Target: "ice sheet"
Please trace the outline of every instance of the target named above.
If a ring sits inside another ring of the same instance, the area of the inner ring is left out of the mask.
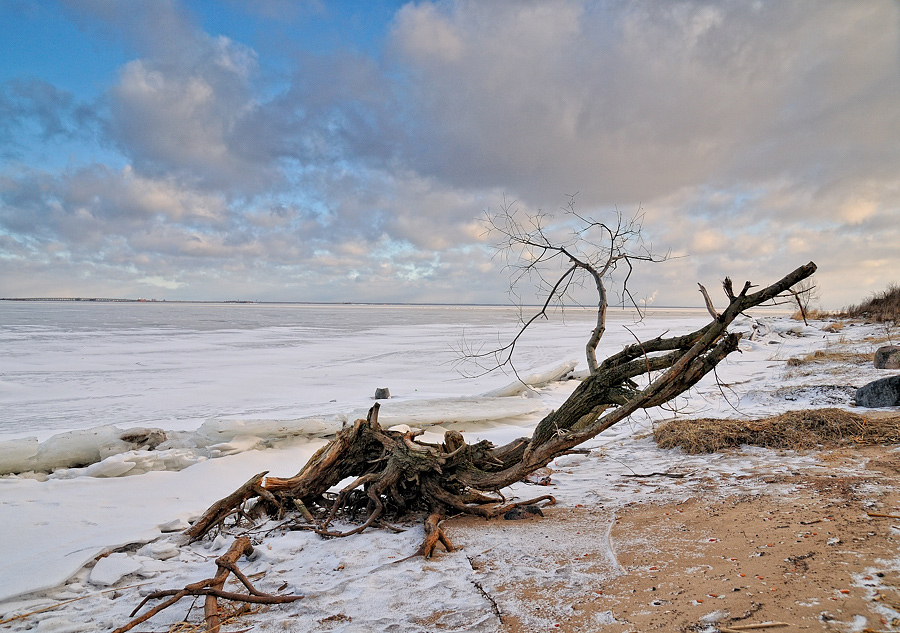
[[[300,389],[294,402],[280,392],[286,382],[258,391],[256,387],[281,371],[251,379],[241,393],[236,380],[220,391],[203,392],[196,373],[209,366],[213,381],[225,377],[215,345],[184,359],[189,369],[132,374],[120,384],[116,408],[104,409],[111,387],[89,378],[81,398],[57,401],[79,420],[97,420],[96,414],[79,418],[94,390],[104,420],[117,423],[200,432],[207,418],[205,450],[216,446],[222,457],[200,461],[178,472],[151,472],[131,477],[97,478],[70,468],[70,479],[0,478],[0,519],[16,537],[0,539],[0,618],[77,596],[86,599],[9,625],[15,631],[39,624],[42,631],[113,629],[124,622],[142,591],[179,586],[210,575],[210,560],[228,545],[227,539],[193,544],[171,558],[171,545],[159,526],[173,529],[263,469],[277,476],[292,476],[324,439],[290,437],[277,429],[298,419],[345,419],[367,409],[375,386],[388,386],[401,397],[382,402],[382,421],[419,425],[415,411],[429,410],[435,438],[447,428],[461,428],[471,440],[488,439],[498,444],[529,434],[544,410],[557,407],[577,384],[573,381],[552,383],[527,393],[538,397],[501,398],[506,415],[487,420],[488,402],[475,396],[509,384],[509,375],[469,383],[450,380],[451,370],[435,363],[436,335],[447,330],[445,323],[412,323],[403,331],[376,327],[348,342],[346,334],[321,344],[315,356],[306,356],[306,379],[330,367],[337,348],[348,358],[381,359],[361,369],[349,361],[341,367],[345,374],[320,376],[311,396]],[[747,487],[747,474],[821,468],[813,457],[758,449],[733,454],[693,457],[658,449],[646,435],[654,421],[673,414],[657,409],[620,424],[588,443],[590,455],[561,458],[552,464],[553,493],[563,508],[585,503],[597,508],[597,532],[576,537],[558,531],[552,521],[508,527],[500,539],[476,528],[454,532],[464,550],[441,556],[439,563],[393,562],[413,553],[422,535],[418,524],[399,536],[375,530],[350,539],[323,540],[311,533],[270,533],[251,561],[241,563],[247,574],[266,572],[260,588],[270,592],[282,585],[307,595],[299,608],[276,608],[255,617],[258,630],[313,629],[327,617],[331,631],[377,630],[422,631],[438,625],[446,631],[497,630],[496,616],[474,583],[491,590],[525,577],[567,578],[574,586],[587,576],[577,561],[561,571],[529,553],[528,543],[534,539],[563,544],[580,537],[579,546],[603,559],[611,508],[640,499],[684,496],[709,476]],[[722,387],[709,377],[675,404],[683,414],[714,416],[763,415],[810,405],[827,392],[837,406],[850,407],[850,399],[830,387],[857,385],[880,376],[877,370],[858,362],[790,367],[786,360],[845,343],[863,347],[873,329],[851,325],[838,335],[823,333],[820,322],[807,328],[785,318],[737,323],[747,335],[740,349],[717,369]],[[555,325],[524,350],[528,369],[548,369],[582,347],[585,321]],[[232,352],[245,334],[248,367],[287,367],[298,348],[283,344],[278,355],[258,341],[274,336],[270,328],[242,332],[214,330],[194,333],[196,345],[225,337]],[[91,562],[100,552],[158,538],[151,548],[126,550],[132,565],[116,562],[116,573],[140,563],[139,570],[116,581],[115,588],[152,580],[149,586],[122,591],[116,600],[91,581]],[[623,324],[643,338],[686,332],[705,322],[703,314],[658,317],[641,324],[619,323],[608,331],[600,356],[634,340]],[[149,416],[132,415],[146,401],[140,389],[148,379],[163,393],[179,379],[188,379],[199,396],[187,415],[179,409],[188,397],[151,403]],[[20,388],[2,392],[7,404],[22,404],[28,421],[52,405],[53,397],[35,398],[23,373],[0,376]],[[505,576],[476,568],[471,562],[492,548],[497,555],[517,562]],[[79,380],[77,367],[69,377],[51,377],[49,352],[45,348],[29,361],[42,366],[43,382]],[[360,389],[361,372],[386,363],[399,373],[383,374]],[[683,480],[631,478],[627,475],[658,471],[685,473]],[[413,617],[422,603],[440,617],[425,625]],[[506,495],[524,497],[546,491],[518,483]],[[164,348],[186,335],[177,330],[155,341]],[[154,619],[155,631],[183,616],[181,612]],[[565,609],[549,608],[546,621],[530,623],[544,629]],[[127,352],[116,346],[105,352],[119,361]],[[215,405],[215,394],[225,397],[230,415]],[[33,441],[12,449],[33,453]],[[362,606],[374,601],[386,606],[376,611]],[[405,353],[391,357],[397,341]],[[613,561],[607,561],[610,575],[617,573]],[[138,327],[133,336],[144,337],[147,331]],[[124,463],[129,452],[117,454]]]

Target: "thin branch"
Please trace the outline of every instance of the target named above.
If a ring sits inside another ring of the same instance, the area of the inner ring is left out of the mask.
[[[541,317],[548,318],[548,307],[556,302],[563,310],[568,300],[575,304],[570,295],[572,288],[584,286],[587,280],[592,280],[597,298],[597,320],[584,347],[588,369],[592,374],[598,370],[596,350],[606,330],[606,317],[609,304],[607,285],[619,279],[623,304],[626,298],[641,316],[643,312],[628,288],[635,262],[661,262],[669,256],[657,257],[641,237],[643,215],[640,211],[628,221],[616,210],[614,223],[602,222],[576,211],[575,195],[571,195],[563,211],[565,216],[577,220],[579,225],[568,239],[557,240],[551,235],[553,227],[547,214],[539,212],[519,218],[515,205],[504,200],[500,212],[486,217],[485,221],[488,232],[498,234],[502,240],[497,244],[497,252],[511,271],[509,295],[520,300],[518,286],[526,281],[535,282],[542,297],[541,307],[527,319],[521,316],[521,326],[509,342],[486,351],[482,348],[468,349],[464,346],[459,350],[460,362],[473,362],[480,369],[469,376],[480,376],[509,366],[518,377],[513,362],[514,351],[523,334]],[[484,359],[493,359],[493,364],[484,364]],[[563,259],[567,262],[563,267],[558,267]],[[621,265],[624,274],[616,274]],[[520,302],[520,314],[524,312]]]

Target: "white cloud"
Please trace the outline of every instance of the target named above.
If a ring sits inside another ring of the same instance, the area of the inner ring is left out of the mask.
[[[405,52],[414,58],[438,62],[452,62],[457,60],[463,55],[463,44],[453,25],[431,4],[416,5],[408,4],[401,8],[396,18],[400,44]]]
[[[120,164],[72,164],[57,171],[15,166],[0,171],[0,233],[4,280],[22,270],[47,285],[61,260],[60,287],[73,282],[73,270],[109,277],[109,293],[166,282],[179,297],[220,298],[251,290],[273,298],[340,300],[502,301],[506,282],[477,220],[484,209],[498,209],[505,196],[526,211],[544,210],[553,215],[576,190],[579,209],[595,215],[644,209],[646,239],[683,257],[639,273],[640,291],[661,304],[698,303],[695,281],[710,285],[726,274],[763,283],[810,259],[817,260],[824,304],[850,303],[866,288],[897,280],[900,200],[900,7],[879,0],[748,3],[695,0],[660,3],[574,0],[419,2],[398,9],[381,55],[295,50],[275,63],[225,34],[206,34],[175,0],[134,5],[96,0],[72,0],[73,11],[95,31],[126,40],[136,53],[89,117],[70,96],[50,86],[17,84],[0,93],[0,113],[12,114],[5,137],[20,141],[22,126],[37,126],[41,136],[82,138],[77,121],[105,121],[103,145],[118,147]],[[317,11],[307,6],[291,19]]]

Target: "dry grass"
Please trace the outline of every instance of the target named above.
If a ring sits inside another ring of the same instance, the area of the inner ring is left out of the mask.
[[[792,357],[787,360],[787,365],[793,367],[801,366],[813,363],[822,363],[837,362],[845,364],[865,365],[872,363],[873,354],[855,351],[845,348],[825,348],[800,357]]]
[[[896,337],[890,331],[886,330],[884,333],[865,337],[862,342],[863,342],[875,347],[890,344],[894,344]]]
[[[806,309],[806,320],[812,320],[821,319],[827,317],[828,313],[818,309]],[[803,314],[798,310],[792,314],[790,318],[799,321],[803,320]]]
[[[900,415],[881,418],[870,418],[835,408],[794,410],[777,416],[754,420],[697,419],[693,420],[673,420],[659,425],[654,431],[654,438],[660,448],[666,449],[678,447],[690,454],[709,453],[746,444],[774,448],[784,448],[798,450],[845,444],[864,445],[900,443]]]
[[[886,322],[896,324],[900,319],[900,285],[894,283],[889,285],[887,289],[879,293],[875,293],[869,298],[860,304],[851,306],[842,311],[841,316],[855,318],[864,318],[870,321],[881,323]]]

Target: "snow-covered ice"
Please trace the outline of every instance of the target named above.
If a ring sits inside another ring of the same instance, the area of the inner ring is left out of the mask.
[[[512,311],[496,308],[349,306],[274,306],[154,304],[24,304],[0,302],[0,408],[0,470],[25,473],[0,477],[0,517],[6,533],[0,541],[0,620],[77,597],[81,600],[6,624],[14,630],[82,631],[119,627],[147,591],[180,586],[213,575],[212,562],[231,542],[224,538],[175,547],[175,531],[258,472],[290,477],[343,423],[365,416],[376,387],[389,386],[394,398],[382,401],[381,423],[422,428],[433,441],[450,428],[499,444],[530,434],[535,423],[570,394],[577,381],[560,379],[585,367],[575,363],[594,317],[577,311],[539,326],[518,345],[517,370],[532,387],[503,374],[462,381],[453,364],[461,340],[494,343],[516,330]],[[325,620],[336,631],[496,630],[496,616],[475,586],[489,588],[544,574],[576,584],[584,572],[575,562],[561,571],[513,546],[530,538],[572,539],[549,521],[508,526],[502,536],[464,527],[452,535],[464,549],[431,562],[401,561],[418,547],[422,527],[410,524],[402,535],[375,530],[347,539],[324,540],[309,532],[281,532],[273,528],[242,568],[247,575],[262,574],[260,590],[303,593],[303,601],[255,615],[261,630],[308,629]],[[596,503],[598,534],[584,535],[584,549],[609,558],[610,574],[616,574],[614,558],[601,537],[610,528],[606,509],[651,496],[679,497],[705,477],[736,480],[761,468],[773,473],[821,468],[814,457],[747,448],[754,460],[735,454],[692,456],[658,449],[646,432],[672,411],[655,410],[619,424],[588,443],[589,455],[566,456],[551,463],[553,491],[561,507]],[[760,416],[805,406],[851,406],[852,388],[880,376],[875,369],[859,364],[798,371],[785,362],[834,345],[863,345],[872,328],[852,324],[834,335],[766,311],[734,324],[745,336],[740,349],[717,369],[720,387],[710,377],[675,403],[680,413],[709,417]],[[598,357],[640,338],[689,332],[708,321],[704,311],[660,311],[637,324],[628,312],[613,312]],[[503,577],[472,562],[494,547],[518,562]],[[545,492],[521,482],[507,494],[525,498]],[[628,477],[659,471],[685,473],[684,480]],[[424,602],[438,615],[427,625],[415,618]],[[156,616],[157,630],[183,617],[183,612]]]

